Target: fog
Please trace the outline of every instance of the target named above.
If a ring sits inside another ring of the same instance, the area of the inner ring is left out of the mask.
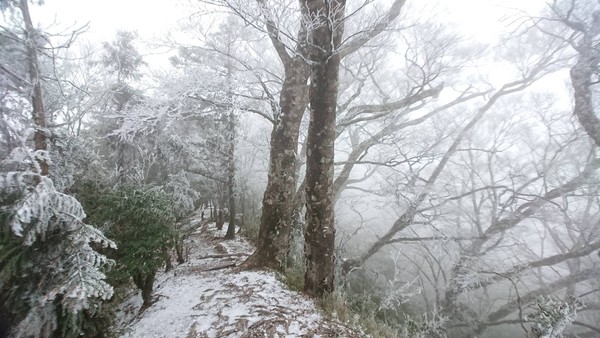
[[[336,295],[364,328],[376,322],[370,336],[452,337],[590,337],[599,336],[600,214],[597,149],[600,144],[599,95],[599,3],[591,0],[561,1],[436,1],[425,4],[409,1],[258,1],[236,0],[192,1],[47,1],[29,4],[33,26],[29,27],[21,0],[2,1],[3,16],[0,22],[0,142],[2,209],[8,219],[0,218],[8,236],[36,223],[24,219],[48,219],[43,197],[11,201],[11,184],[72,198],[61,204],[83,206],[79,223],[102,214],[93,197],[125,186],[162,192],[171,205],[177,223],[199,207],[218,225],[237,223],[258,249],[241,268],[266,268],[278,271],[289,281],[304,278],[301,289],[309,296],[322,299]],[[165,251],[177,249],[187,235],[174,225],[173,240],[161,240]],[[21,325],[30,317],[2,307],[0,313]],[[27,246],[53,232],[38,225]],[[7,300],[14,279],[0,283],[0,295]],[[109,237],[118,220],[95,225]],[[48,177],[52,186],[39,187]],[[317,35],[326,26],[330,35]]]

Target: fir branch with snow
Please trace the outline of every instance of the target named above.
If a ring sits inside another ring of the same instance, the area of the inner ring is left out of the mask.
[[[83,222],[86,215],[81,205],[75,198],[56,191],[50,178],[28,171],[0,173],[0,277],[0,296],[4,302],[3,311],[10,311],[10,317],[15,323],[12,335],[17,336],[47,337],[66,323],[59,318],[79,316],[83,311],[95,309],[100,301],[106,300],[112,297],[113,289],[105,280],[105,271],[113,266],[113,262],[95,250],[92,244],[104,247],[116,248],[116,244],[107,238],[97,229]],[[74,328],[80,333],[80,328]]]

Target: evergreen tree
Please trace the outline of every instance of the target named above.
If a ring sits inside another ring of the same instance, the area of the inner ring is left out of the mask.
[[[3,162],[4,167],[13,167],[18,170],[0,172],[0,298],[2,302],[2,312],[9,316],[14,336],[49,337],[59,328],[62,336],[78,336],[81,332],[81,321],[85,311],[92,314],[99,306],[99,301],[109,299],[114,290],[105,281],[104,271],[112,266],[113,262],[97,252],[91,244],[96,242],[99,247],[117,248],[114,242],[110,241],[97,229],[83,222],[86,215],[80,203],[74,198],[57,191],[51,179],[29,169],[34,162],[33,150],[18,148],[13,158]]]

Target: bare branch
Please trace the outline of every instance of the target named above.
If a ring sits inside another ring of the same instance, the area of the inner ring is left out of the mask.
[[[286,50],[286,46],[280,39],[279,34],[279,30],[276,24],[272,18],[267,17],[268,10],[264,0],[257,0],[258,3],[262,11],[265,20],[265,24],[267,28],[267,32],[272,43],[283,64],[286,69],[290,66],[291,60],[290,56]]]
[[[600,249],[600,242],[596,242],[585,246],[585,247],[573,250],[563,254],[559,254],[548,257],[532,262],[531,262],[514,267],[512,271],[505,272],[500,276],[493,278],[482,283],[477,283],[464,289],[477,289],[488,286],[500,281],[506,277],[512,277],[517,275],[524,271],[532,269],[532,268],[547,267],[556,265],[571,259],[587,256],[595,251]],[[486,273],[489,271],[481,271]]]
[[[389,26],[400,14],[401,10],[405,4],[406,0],[395,0],[394,2],[384,17],[369,30],[365,32],[359,36],[350,41],[345,42],[340,50],[341,58],[343,58],[355,52],[366,44],[372,39],[380,34],[386,30]]]
[[[350,108],[346,118],[338,123],[338,127],[345,127],[356,123],[379,118],[389,114],[389,113],[408,107],[413,104],[424,100],[431,97],[436,99],[443,88],[443,84],[440,84],[434,88],[424,90],[394,102],[372,105],[364,105],[352,107]],[[366,117],[358,117],[360,114],[383,113]]]
[[[487,321],[491,322],[495,322],[509,315],[519,308],[519,304],[528,304],[536,300],[539,296],[555,292],[573,284],[579,283],[591,279],[600,277],[600,271],[596,268],[590,268],[560,279],[545,286],[521,296],[519,301],[514,300],[502,306],[497,310],[491,313],[487,317]]]

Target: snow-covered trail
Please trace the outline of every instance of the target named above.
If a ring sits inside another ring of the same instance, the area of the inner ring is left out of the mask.
[[[155,296],[158,300],[150,307],[140,314],[141,297],[137,294],[133,295],[123,303],[122,310],[119,317],[119,325],[124,329],[122,337],[167,337],[171,338],[214,337],[357,337],[360,335],[340,323],[328,320],[319,314],[313,301],[301,294],[289,290],[272,272],[258,271],[234,272],[230,269],[209,270],[210,269],[234,264],[238,265],[253,251],[253,247],[242,238],[226,241],[222,239],[227,227],[226,223],[222,231],[217,231],[214,223],[202,223],[198,214],[189,220],[197,229],[186,243],[189,250],[188,262],[175,266],[173,270],[158,275],[155,284]]]

